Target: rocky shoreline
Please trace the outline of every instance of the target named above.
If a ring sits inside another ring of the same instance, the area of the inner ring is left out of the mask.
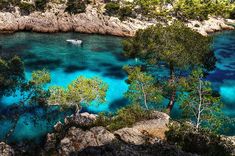
[[[167,21],[167,23],[157,21],[157,20],[146,21],[138,19],[128,18],[126,20],[122,21],[116,17],[113,17],[105,15],[96,7],[92,5],[88,5],[85,13],[71,15],[65,12],[64,13],[65,5],[56,5],[54,4],[50,7],[51,9],[44,12],[33,12],[29,15],[23,16],[20,13],[19,8],[15,7],[15,12],[0,12],[0,33],[11,33],[19,31],[30,31],[44,33],[67,32],[75,32],[88,33],[105,34],[126,37],[134,36],[136,31],[140,29],[144,29],[148,27],[157,23],[166,24],[170,24],[174,19]],[[210,17],[207,21],[194,21],[192,20],[185,23],[189,27],[203,35],[207,35],[214,32],[225,30],[234,30],[234,27],[230,25],[235,24],[235,20],[229,20],[221,18]]]

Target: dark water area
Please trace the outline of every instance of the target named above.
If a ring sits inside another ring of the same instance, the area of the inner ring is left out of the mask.
[[[44,34],[20,32],[14,34],[0,35],[0,41],[1,55],[10,55],[14,54],[20,56],[24,61],[26,69],[26,76],[29,80],[32,70],[47,68],[51,73],[52,82],[46,87],[57,85],[65,87],[78,76],[92,77],[96,75],[109,85],[106,102],[100,105],[94,104],[84,108],[84,111],[95,113],[103,111],[109,112],[113,112],[127,104],[127,100],[123,96],[129,86],[125,83],[126,75],[122,68],[125,65],[132,64],[133,60],[126,59],[122,54],[122,38],[110,36],[92,35],[76,33],[66,33]],[[214,48],[218,61],[216,65],[216,70],[212,72],[208,75],[208,79],[212,82],[214,88],[220,93],[225,104],[224,112],[231,117],[235,117],[235,32],[227,32],[216,35],[214,42]],[[53,126],[57,121],[62,120],[67,115],[71,115],[70,111],[64,113],[58,111],[58,108],[54,107],[45,108],[36,106],[38,107],[27,107],[17,124],[16,129],[10,139],[12,141],[37,140],[52,130]],[[15,104],[20,97],[18,96],[4,97],[0,100],[0,139],[1,141],[12,126],[12,116],[15,112]],[[66,42],[67,39],[79,39],[83,41],[83,46],[73,45]],[[167,74],[166,69],[162,68],[160,74]]]

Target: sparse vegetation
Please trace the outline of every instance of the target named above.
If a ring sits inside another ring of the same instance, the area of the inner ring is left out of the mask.
[[[128,127],[132,126],[136,122],[148,119],[150,119],[151,114],[151,110],[146,110],[142,108],[139,104],[133,104],[128,106],[127,106],[117,111],[114,115],[101,113],[98,117],[94,124],[94,125],[103,126],[107,128],[108,130],[113,131],[124,127]]]
[[[67,5],[67,9],[66,7],[65,11],[71,14],[74,14],[81,13],[85,12],[86,8],[86,5],[90,2],[87,0],[68,0]]]
[[[194,126],[193,126],[188,123],[182,123],[180,124],[176,122],[174,122],[168,127],[170,128],[168,132],[166,132],[167,141],[172,144],[176,145],[184,151],[201,155],[210,156],[222,156],[220,155],[226,156],[230,156],[231,152],[233,149],[232,143],[228,141],[222,140],[221,137],[215,134],[208,130],[202,129],[198,129],[200,130],[196,131]]]

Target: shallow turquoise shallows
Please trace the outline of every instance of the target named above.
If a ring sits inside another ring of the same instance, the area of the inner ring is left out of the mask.
[[[135,61],[126,59],[122,55],[122,46],[121,44],[122,38],[107,36],[82,34],[76,33],[41,34],[35,33],[27,33],[23,32],[9,35],[0,35],[0,43],[2,55],[12,53],[21,56],[25,64],[27,78],[30,78],[30,74],[34,70],[45,68],[51,71],[52,81],[48,86],[57,85],[66,87],[72,80],[81,75],[88,77],[98,76],[108,83],[109,87],[105,104],[89,106],[84,109],[87,111],[96,113],[103,111],[112,112],[126,105],[127,101],[123,96],[124,92],[127,90],[128,86],[125,82],[126,76],[122,69],[123,65],[127,65],[132,63]],[[217,69],[208,76],[208,80],[212,82],[214,87],[219,91],[226,105],[225,112],[231,116],[235,116],[235,36],[235,31],[218,35],[215,40],[214,47],[216,54],[218,58]],[[71,112],[62,113],[58,113],[58,109],[54,107],[46,109],[38,106],[36,107],[28,107],[25,114],[21,116],[17,124],[15,132],[10,139],[12,141],[23,141],[27,139],[32,139],[36,140],[52,130],[53,125],[58,121],[62,119]],[[6,134],[6,133],[12,126],[11,114],[15,113],[14,104],[17,100],[17,97],[3,97],[0,102],[0,117],[5,119],[0,121],[0,141]],[[79,39],[83,41],[83,45],[81,46],[70,44],[65,41],[68,39]]]

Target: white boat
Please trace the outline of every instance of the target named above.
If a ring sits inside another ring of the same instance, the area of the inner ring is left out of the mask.
[[[81,45],[83,43],[82,40],[71,39],[69,39],[67,40],[66,41],[73,44]]]

